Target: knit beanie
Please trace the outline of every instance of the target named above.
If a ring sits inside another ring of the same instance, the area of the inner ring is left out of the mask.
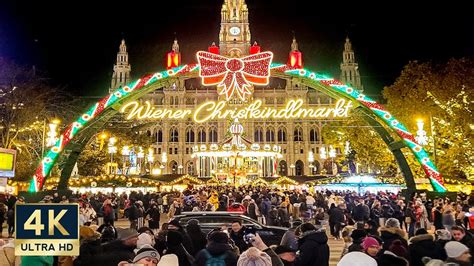
[[[396,255],[404,258],[408,257],[408,253],[407,249],[403,246],[401,241],[398,239],[397,239],[393,241],[389,248],[389,252],[390,251]]]
[[[369,247],[377,246],[380,246],[379,242],[374,238],[372,237],[366,237],[362,243],[362,246],[365,252]]]
[[[144,245],[143,247],[139,249],[134,258],[133,261],[135,263],[142,259],[147,258],[157,259],[158,261],[160,260],[160,256],[157,250],[152,247],[153,246],[148,245]]]
[[[147,233],[141,233],[138,237],[137,244],[137,248],[141,249],[140,248],[145,245],[149,245],[152,246],[153,244],[153,240],[151,236]]]
[[[398,219],[394,218],[390,218],[386,220],[385,227],[390,228],[400,228],[400,223]]]
[[[368,255],[362,252],[356,251],[352,252],[350,252],[343,256],[341,260],[337,263],[337,266],[377,266],[377,261]]]
[[[239,260],[238,258],[237,266],[272,266],[272,262],[270,256],[254,247],[251,247],[240,255]]]
[[[448,241],[452,239],[451,233],[448,230],[444,229],[439,229],[435,231],[435,233],[438,239],[441,240],[448,240]]]
[[[447,255],[450,258],[456,258],[460,256],[467,251],[469,251],[469,248],[463,244],[459,242],[455,241],[450,241],[446,243],[445,248]]]

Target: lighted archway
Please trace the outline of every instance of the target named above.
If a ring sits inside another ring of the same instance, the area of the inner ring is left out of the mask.
[[[273,77],[287,78],[292,77],[300,79],[301,83],[317,89],[332,97],[349,99],[354,103],[356,110],[368,114],[370,119],[366,122],[370,123],[389,146],[405,175],[408,187],[414,189],[415,184],[410,170],[400,149],[406,146],[411,150],[429,178],[434,190],[440,192],[446,192],[441,175],[425,150],[416,141],[413,135],[394,117],[380,105],[367,96],[345,84],[328,76],[315,73],[305,69],[293,69],[284,64],[274,64],[270,65]],[[199,64],[191,64],[145,76],[125,86],[118,89],[95,104],[65,129],[56,143],[47,153],[37,168],[30,187],[30,191],[38,191],[42,189],[45,179],[67,146],[73,145],[72,141],[78,133],[87,129],[96,130],[93,126],[101,117],[109,118],[116,114],[122,105],[127,101],[139,98],[149,92],[161,87],[177,76],[183,76],[196,77]],[[379,121],[383,122],[389,130],[394,131],[404,142],[395,142],[387,133],[384,127],[378,127]],[[82,149],[68,157],[67,165],[72,167]]]

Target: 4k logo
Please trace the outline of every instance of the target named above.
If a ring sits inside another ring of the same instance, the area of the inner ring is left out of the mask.
[[[79,206],[76,204],[24,204],[16,206],[15,216],[16,236],[15,255],[28,256],[46,255],[55,256],[75,256],[79,255]]]

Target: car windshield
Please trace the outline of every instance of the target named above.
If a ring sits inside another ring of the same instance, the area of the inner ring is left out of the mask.
[[[231,226],[232,222],[236,220],[240,220],[244,226],[251,226],[256,228],[260,228],[262,227],[258,223],[245,218],[228,216],[190,216],[186,217],[182,217],[179,222],[184,225],[189,221],[189,220],[194,219],[198,220],[201,226],[206,227],[220,227],[225,224],[229,227]]]

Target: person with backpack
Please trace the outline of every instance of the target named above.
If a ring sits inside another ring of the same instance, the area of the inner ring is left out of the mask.
[[[207,244],[206,248],[197,253],[196,258],[194,265],[197,266],[236,266],[238,259],[238,255],[234,252],[232,247],[229,242],[231,241],[226,233],[219,230],[214,230],[208,233],[207,240]]]

